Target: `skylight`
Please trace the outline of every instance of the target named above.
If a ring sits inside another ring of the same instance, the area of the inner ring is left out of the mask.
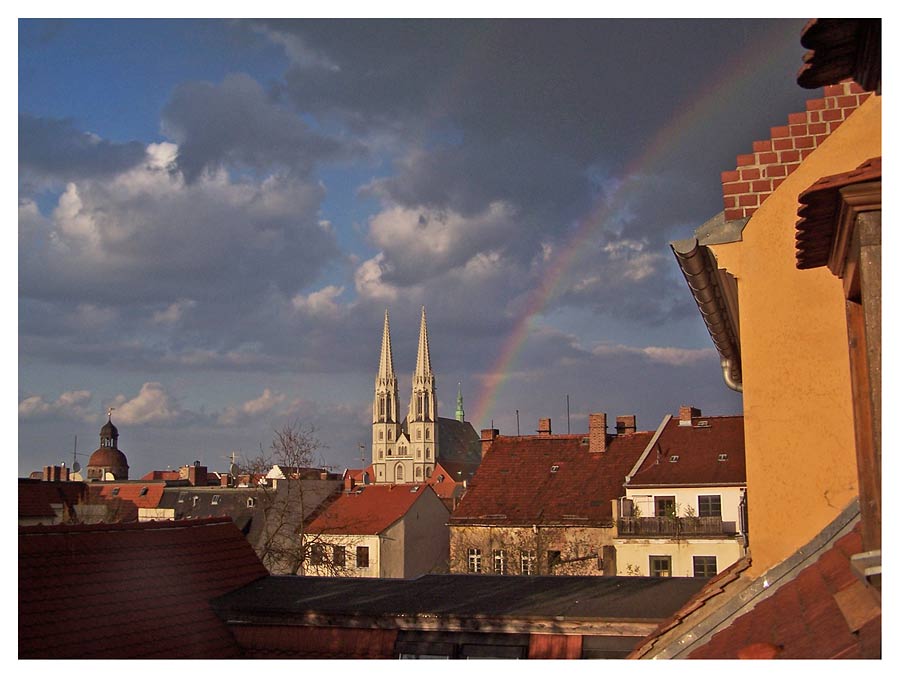
[[[718,461],[723,462],[723,461],[727,461],[728,457],[728,453],[720,453],[718,456]]]
[[[559,471],[559,465],[552,465],[550,469],[551,474],[552,473],[555,473]]]
[[[669,458],[669,462],[672,463],[676,463],[679,461],[680,457],[679,455],[671,455]]]

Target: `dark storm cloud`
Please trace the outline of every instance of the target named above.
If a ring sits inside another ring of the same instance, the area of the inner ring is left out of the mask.
[[[736,138],[735,128],[762,135],[778,120],[759,112],[779,108],[801,110],[805,95],[790,81],[802,51],[775,54],[760,72],[746,73],[740,57],[769,44],[772,35],[798,35],[803,22],[749,21],[508,20],[504,21],[295,21],[255,22],[293,59],[280,93],[300,110],[322,119],[339,119],[372,144],[390,142],[393,172],[369,182],[362,192],[384,200],[384,212],[373,221],[370,236],[382,251],[381,280],[405,288],[419,283],[493,249],[526,268],[546,242],[564,248],[574,223],[606,199],[602,180],[629,181],[623,171],[652,144],[661,142],[654,136],[706,93],[711,83],[742,78],[750,85],[746,101],[723,99],[719,115],[691,137],[661,140],[666,144],[683,143],[679,156],[638,179],[645,184],[634,191],[634,218],[597,232],[601,246],[617,238],[642,241],[647,251],[664,251],[666,240],[683,234],[678,229],[693,228],[722,208],[717,176],[755,137]],[[397,236],[406,232],[398,224],[385,230],[385,218],[396,214],[405,209],[409,220],[419,214],[431,225],[440,214],[456,216],[457,229],[478,231],[478,237],[451,238],[440,252],[410,257],[409,238],[378,237],[386,230]],[[673,279],[660,273],[640,287],[620,289],[633,303],[619,304],[623,309],[645,306],[647,292],[657,299]],[[504,204],[510,216],[505,226],[478,229],[491,205]],[[565,303],[596,306],[589,295],[570,290]],[[659,321],[661,310],[635,313]],[[600,255],[584,266],[605,266],[605,257]],[[615,278],[615,261],[601,276]],[[666,173],[677,173],[677,181],[668,186]],[[774,76],[784,81],[784,87],[772,87]]]
[[[163,128],[168,136],[179,144],[178,165],[188,181],[193,181],[205,170],[226,166],[259,170],[265,173],[277,169],[287,169],[298,176],[307,177],[319,161],[350,156],[361,151],[359,145],[339,142],[316,133],[295,114],[275,104],[256,81],[246,75],[237,74],[226,77],[220,85],[206,82],[188,82],[178,86],[162,113]]]
[[[78,130],[71,119],[42,118],[19,112],[18,125],[19,165],[20,181],[28,181],[30,177],[45,181],[63,182],[92,177],[108,177],[138,165],[145,160],[145,146],[139,142],[117,143],[101,139],[84,131]]]

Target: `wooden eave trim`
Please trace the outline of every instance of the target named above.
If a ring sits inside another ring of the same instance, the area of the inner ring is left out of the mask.
[[[850,245],[859,214],[870,211],[880,211],[882,207],[882,191],[881,180],[848,185],[839,189],[841,202],[833,240],[827,264],[832,273],[840,278],[844,277],[846,263],[849,256]]]

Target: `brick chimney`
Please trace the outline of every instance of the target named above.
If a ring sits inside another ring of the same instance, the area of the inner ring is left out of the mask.
[[[537,432],[538,436],[543,437],[549,437],[552,435],[551,418],[541,418],[538,425]]]
[[[606,437],[607,419],[606,413],[591,413],[589,416],[589,452],[592,453],[602,454],[606,451],[607,443]]]
[[[354,489],[355,485],[355,479],[348,473],[344,479],[344,489],[346,492],[350,492]]]
[[[69,481],[69,470],[64,463],[58,466],[47,466],[43,467],[42,480],[45,481]]]
[[[636,415],[624,415],[622,416],[617,416],[616,421],[616,431],[617,435],[626,435],[636,433]]]
[[[198,465],[200,464],[196,461],[194,465],[187,467],[187,478],[192,486],[205,486],[208,484],[207,477],[207,467]]]
[[[679,415],[679,426],[692,426],[692,418],[703,416],[700,409],[688,405],[680,406]]]
[[[489,429],[481,429],[481,457],[483,459],[489,450],[493,442],[499,435],[499,429],[491,428]]]

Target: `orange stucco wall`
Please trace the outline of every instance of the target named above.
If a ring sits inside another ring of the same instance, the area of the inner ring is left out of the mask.
[[[750,535],[751,574],[757,575],[786,558],[813,537],[856,497],[857,483],[846,323],[841,282],[827,268],[799,271],[795,264],[795,230],[799,194],[820,177],[852,170],[867,159],[881,155],[881,97],[870,97],[784,181],[756,212],[744,228],[741,242],[710,246],[720,265],[738,278]]]

